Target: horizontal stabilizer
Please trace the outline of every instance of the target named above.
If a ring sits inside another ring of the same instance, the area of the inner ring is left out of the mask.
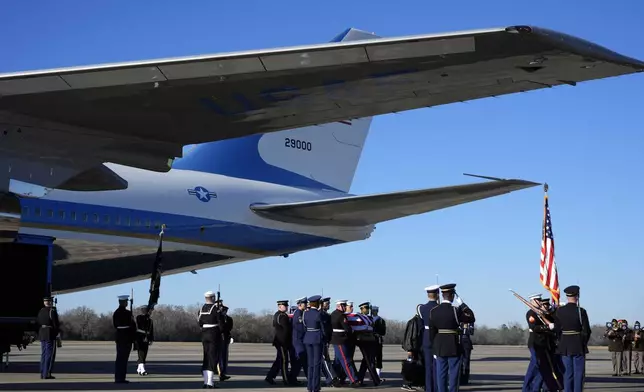
[[[539,185],[538,183],[514,179],[510,179],[471,184],[409,191],[360,196],[354,196],[312,201],[278,204],[262,204],[252,205],[251,209],[257,214],[269,219],[290,223],[319,226],[364,226],[412,215],[419,214],[496,196]]]

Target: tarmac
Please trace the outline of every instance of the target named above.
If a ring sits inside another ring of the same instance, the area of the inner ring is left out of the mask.
[[[131,353],[128,375],[131,384],[113,384],[113,370],[115,355],[115,347],[113,342],[63,342],[63,347],[58,350],[53,373],[55,380],[41,380],[39,375],[40,348],[38,342],[25,350],[12,352],[9,367],[0,373],[0,390],[25,391],[43,391],[47,390],[68,391],[117,391],[121,390],[188,391],[201,389],[203,383],[201,373],[202,348],[200,343],[170,343],[158,342],[151,346],[146,367],[150,375],[142,377],[136,374],[136,353]],[[460,391],[520,391],[529,357],[527,347],[503,346],[475,346],[472,356],[471,369],[471,384],[460,387]],[[264,382],[264,378],[275,356],[275,349],[269,344],[245,344],[233,343],[230,351],[229,374],[232,378],[220,384],[220,389],[241,389],[249,391],[275,389],[306,391],[306,384],[299,387],[287,387],[271,386]],[[587,374],[585,391],[644,391],[644,376],[612,377],[610,357],[606,347],[592,348],[587,360]],[[399,346],[384,346],[383,376],[387,382],[376,388],[366,379],[367,386],[359,389],[371,389],[399,391],[402,384],[400,370],[405,354]],[[339,390],[354,390],[349,388],[332,388]],[[361,358],[357,352],[355,360]],[[299,380],[305,380],[302,373]]]

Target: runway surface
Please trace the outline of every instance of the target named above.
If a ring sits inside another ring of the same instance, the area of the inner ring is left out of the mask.
[[[150,349],[147,368],[150,374],[143,377],[136,375],[136,354],[132,353],[128,370],[130,385],[113,384],[113,362],[115,358],[115,345],[110,342],[64,342],[64,346],[58,350],[54,373],[56,380],[40,380],[39,375],[40,347],[37,343],[23,351],[13,351],[9,368],[0,374],[0,390],[29,391],[57,390],[61,391],[128,390],[182,391],[201,389],[201,343],[155,343]],[[524,347],[498,346],[475,346],[471,366],[471,385],[461,386],[460,391],[520,391],[524,374],[528,363],[528,350]],[[305,385],[298,387],[269,386],[263,380],[276,354],[273,346],[261,344],[232,344],[231,349],[229,371],[232,378],[220,384],[222,389],[264,390],[269,389],[306,390]],[[639,376],[621,377],[611,377],[611,364],[609,354],[605,347],[592,348],[587,363],[587,379],[585,391],[644,391],[644,377]],[[387,381],[380,387],[369,386],[361,389],[395,390],[401,391],[400,365],[405,354],[399,346],[385,346],[383,376]],[[347,388],[323,388],[327,390],[354,390]],[[302,373],[299,379],[304,380]]]

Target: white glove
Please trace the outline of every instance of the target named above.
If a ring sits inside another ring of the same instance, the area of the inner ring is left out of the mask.
[[[234,340],[231,336],[230,340],[230,344],[233,344]]]
[[[549,323],[548,326],[550,330],[553,330],[555,326],[554,323]]]
[[[456,297],[456,298],[453,303],[457,307],[461,306],[463,303],[463,301],[459,298],[461,297]]]

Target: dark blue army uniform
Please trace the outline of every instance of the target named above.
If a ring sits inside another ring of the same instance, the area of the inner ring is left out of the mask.
[[[330,297],[321,298],[321,303],[323,306],[320,313],[322,324],[322,328],[324,331],[324,339],[322,351],[322,371],[325,376],[327,386],[339,386],[339,381],[333,369],[329,352],[329,346],[332,333],[331,318],[324,306],[330,302]]]
[[[351,384],[356,385],[359,383],[356,376],[355,366],[352,358],[349,354],[347,345],[351,338],[353,332],[348,323],[347,316],[344,310],[346,305],[346,301],[340,300],[335,303],[342,306],[342,310],[338,309],[334,310],[331,314],[331,320],[332,334],[330,342],[334,349],[335,361],[338,365],[338,377],[347,376]]]
[[[465,385],[469,383],[470,369],[471,358],[471,354],[473,350],[473,345],[471,336],[474,330],[474,323],[461,323],[461,345],[463,350],[462,359],[460,385]]]
[[[219,356],[219,368],[220,380],[223,381],[231,377],[227,375],[228,373],[228,363],[230,342],[232,337],[231,333],[233,328],[233,320],[227,313],[229,308],[223,305],[222,310],[222,316],[224,320],[222,332],[223,338],[220,355]]]
[[[49,303],[38,312],[37,321],[39,327],[38,337],[41,344],[41,361],[40,365],[41,379],[54,379],[51,373],[54,361],[56,348],[56,339],[60,331],[60,325],[57,310],[50,305],[54,298],[49,297],[45,297],[44,301]]]
[[[430,300],[425,304],[419,306],[419,313],[422,319],[424,328],[422,340],[422,345],[423,361],[425,368],[425,392],[436,392],[436,372],[432,349],[432,343],[430,337],[430,317],[432,309],[439,305],[438,301]],[[440,286],[437,285],[424,288],[428,294],[433,293],[438,294]]]
[[[273,345],[276,349],[276,357],[265,379],[269,384],[275,384],[274,379],[281,370],[282,379],[284,384],[289,385],[288,367],[289,363],[289,351],[292,345],[292,326],[286,311],[288,307],[288,300],[282,301],[277,301],[278,306],[285,306],[284,310],[279,310],[274,314],[273,319],[274,334]]]
[[[353,328],[356,339],[357,346],[360,350],[363,357],[357,375],[358,381],[363,382],[367,369],[369,372],[372,380],[375,386],[381,385],[382,381],[379,376],[376,369],[376,361],[377,339],[374,331],[372,318],[367,313],[371,303],[366,302],[359,305],[361,312],[357,315],[362,321],[362,325],[355,326]]]
[[[454,306],[448,300],[443,299],[442,303],[434,308],[430,312],[430,338],[432,341],[432,351],[436,358],[435,360],[438,392],[457,392],[459,388],[462,353],[462,347],[460,343],[460,334],[459,330],[461,322],[470,323],[475,322],[474,314],[465,304],[461,304],[458,308]],[[442,293],[454,293],[456,284],[450,284],[439,287]]]
[[[568,302],[567,304],[558,308],[555,314],[555,325],[558,332],[560,332],[560,341],[558,349],[562,359],[564,367],[564,388],[566,392],[582,392],[585,378],[585,356],[588,352],[587,346],[590,336],[590,327],[588,317],[586,310],[578,306],[576,303]],[[569,286],[564,291],[567,297],[579,297],[579,286]]]
[[[198,322],[201,329],[201,338],[203,350],[202,365],[202,372],[204,380],[203,388],[211,389],[215,388],[214,375],[219,362],[220,349],[221,351],[223,318],[221,314],[218,303],[205,303],[200,310]],[[204,294],[206,298],[214,299],[214,294],[211,290]]]
[[[308,361],[307,378],[307,391],[312,392],[318,392],[322,389],[320,383],[321,374],[322,350],[325,338],[321,315],[317,307],[322,296],[317,295],[308,298],[311,307],[303,313],[302,321],[305,331],[303,338],[303,343],[305,346]]]
[[[126,379],[127,370],[127,366],[132,347],[136,337],[136,325],[131,311],[126,308],[129,295],[119,296],[119,308],[113,314],[113,325],[116,330],[116,339],[115,339],[117,354],[115,364],[115,383],[129,383]]]
[[[302,322],[303,311],[298,308],[293,314],[292,320],[292,328],[293,332],[292,339],[292,343],[290,351],[292,364],[291,367],[290,378],[292,382],[296,382],[301,369],[303,369],[306,377],[308,367],[307,362],[307,353],[303,341],[305,329]],[[307,298],[303,297],[297,301],[297,305],[303,304],[307,305]]]

